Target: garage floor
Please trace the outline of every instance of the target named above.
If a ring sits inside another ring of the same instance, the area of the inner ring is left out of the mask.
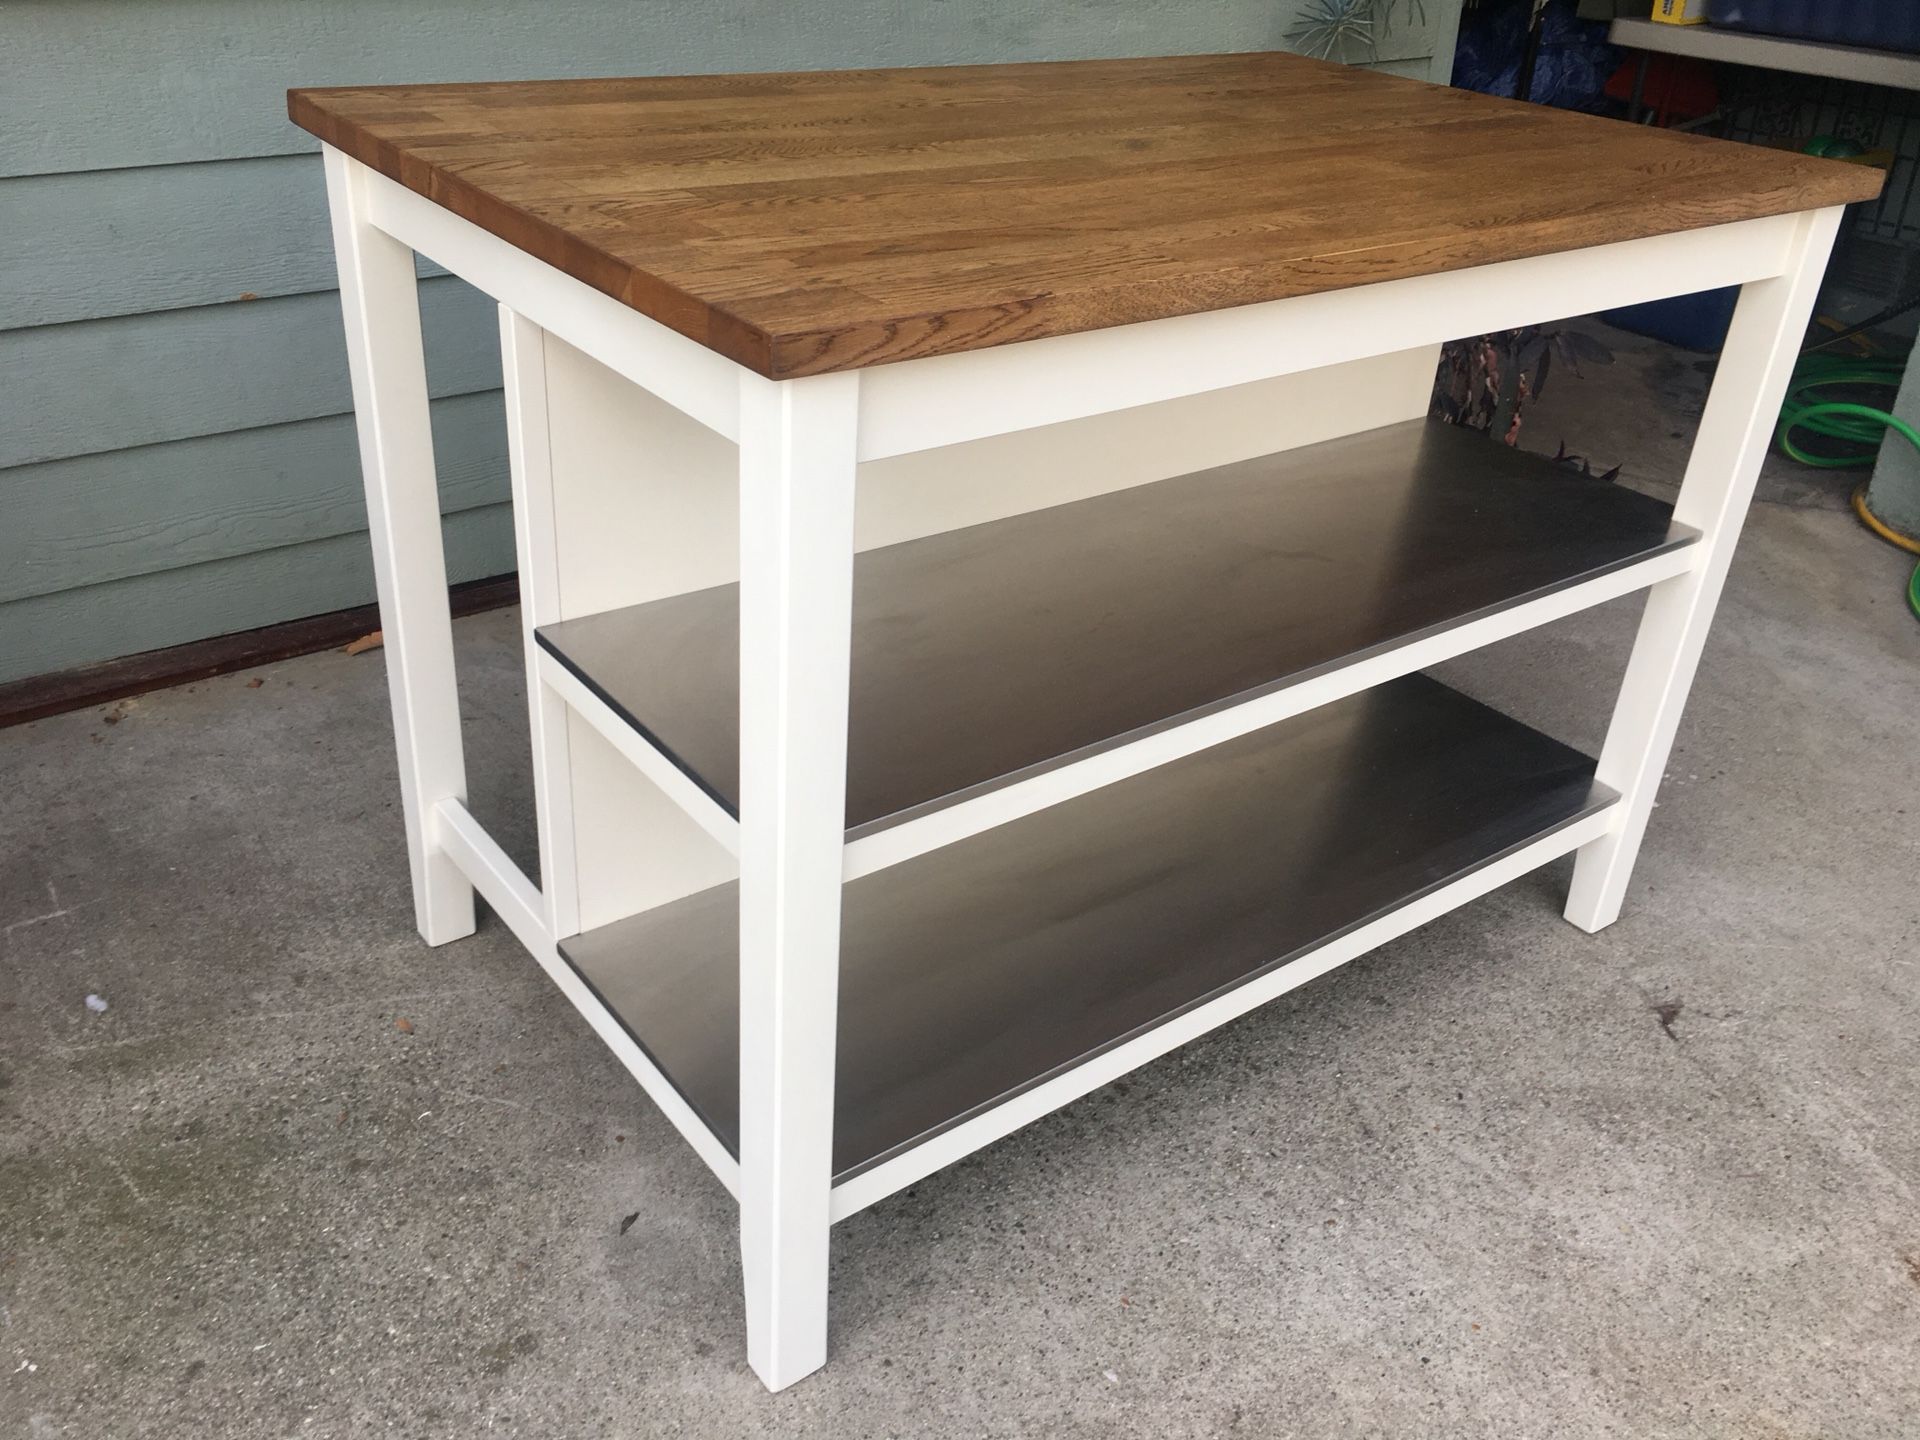
[[[326,654],[5,732],[0,838],[0,1437],[691,1436],[1491,1436],[1869,1440],[1914,1435],[1920,1408],[1920,792],[1920,628],[1902,607],[1903,561],[1844,514],[1836,484],[1774,470],[1752,518],[1623,920],[1590,938],[1558,919],[1564,865],[1470,905],[838,1227],[831,1365],[778,1398],[745,1370],[735,1234],[724,1194],[496,920],[469,941],[430,952],[413,935],[380,657]],[[1613,337],[1628,353],[1584,381],[1560,376],[1525,439],[1568,446],[1655,488],[1677,475],[1703,382],[1689,357]],[[1635,612],[1615,605],[1451,667],[1449,678],[1578,744],[1598,743]],[[503,612],[458,626],[477,809],[528,848],[517,618]]]

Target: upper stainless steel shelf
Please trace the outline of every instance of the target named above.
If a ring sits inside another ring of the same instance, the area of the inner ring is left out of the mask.
[[[1661,502],[1439,424],[1417,421],[866,552],[856,557],[847,810],[849,832],[869,833],[955,801],[1674,549],[1693,540]],[[539,643],[734,816],[738,816],[738,587],[725,586],[543,627]]]

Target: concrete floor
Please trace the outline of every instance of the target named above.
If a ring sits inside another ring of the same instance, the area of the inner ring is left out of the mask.
[[[1592,938],[1558,920],[1564,865],[1497,892],[839,1226],[831,1365],[778,1398],[745,1370],[735,1238],[725,1195],[495,920],[469,941],[431,952],[413,934],[379,656],[321,655],[6,732],[0,838],[0,1437],[585,1436],[1495,1436],[1866,1440],[1920,1434],[1920,919],[1913,775],[1920,737],[1920,629],[1901,607],[1902,560],[1841,513],[1837,488],[1781,475],[1754,514],[1623,920]],[[1537,409],[1528,444],[1568,444],[1654,488],[1672,479],[1701,383],[1687,359],[1641,347]],[[1450,678],[1578,744],[1597,743],[1635,613],[1616,605],[1450,667]],[[458,626],[477,805],[524,850],[529,839],[515,617],[496,613]]]

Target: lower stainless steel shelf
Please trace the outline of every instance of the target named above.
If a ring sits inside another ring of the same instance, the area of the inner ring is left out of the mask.
[[[850,883],[845,887],[836,1076],[835,1180],[844,1180],[983,1110],[1614,802],[1585,756],[1424,676],[1406,677]],[[561,951],[707,1125],[737,1155],[738,1063],[737,889],[730,883],[562,942]]]

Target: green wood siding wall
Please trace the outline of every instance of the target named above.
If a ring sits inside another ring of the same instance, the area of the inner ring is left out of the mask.
[[[949,63],[1263,49],[1282,45],[1302,0],[1216,0],[1176,5],[1139,0],[652,0],[51,0],[0,5],[0,682],[365,602],[373,593],[317,147],[283,118],[288,85]],[[458,581],[513,567],[492,306],[463,283],[424,265],[422,294],[450,573]],[[1460,0],[1428,0],[1426,24],[1399,27],[1380,50],[1381,69],[1446,78]]]

